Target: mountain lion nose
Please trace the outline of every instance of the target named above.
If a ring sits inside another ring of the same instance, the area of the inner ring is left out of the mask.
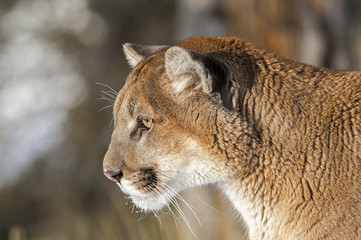
[[[118,172],[106,170],[104,170],[104,175],[109,179],[117,183],[120,183],[120,181],[123,175],[123,173],[120,169]]]

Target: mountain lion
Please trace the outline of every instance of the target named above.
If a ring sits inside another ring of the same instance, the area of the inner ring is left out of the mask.
[[[124,86],[119,93],[114,104],[114,129],[109,147],[104,159],[104,174],[119,185],[136,206],[146,211],[156,211],[168,206],[179,192],[192,187],[211,183],[217,185],[231,201],[248,226],[250,239],[361,239],[361,71],[350,72],[324,69],[296,62],[258,48],[237,38],[216,38],[198,37],[186,40],[172,46],[157,46],[124,44],[125,55],[133,68]]]

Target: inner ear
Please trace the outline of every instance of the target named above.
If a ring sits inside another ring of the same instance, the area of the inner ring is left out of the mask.
[[[165,54],[165,66],[166,72],[173,80],[176,92],[182,91],[188,87],[194,85],[194,81],[200,80],[200,83],[204,92],[209,93],[212,91],[212,78],[208,70],[204,65],[201,58],[197,56],[198,54],[181,47],[175,46],[168,49]]]
[[[127,60],[129,64],[132,68],[136,66],[139,62],[148,57],[158,52],[159,52],[168,47],[167,45],[143,45],[128,43],[123,44],[123,49]]]
[[[202,89],[205,93],[210,94],[215,93],[219,94],[221,102],[226,108],[231,109],[234,107],[232,101],[233,94],[231,91],[231,81],[229,77],[227,77],[227,68],[221,60],[209,53],[196,53],[180,47],[175,46],[168,49],[165,54],[165,66],[166,72],[172,80],[172,84],[176,93],[180,92],[195,86],[201,84]],[[195,85],[194,81],[198,81]]]

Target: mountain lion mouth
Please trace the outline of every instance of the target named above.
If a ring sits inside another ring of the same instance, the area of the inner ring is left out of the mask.
[[[153,192],[155,188],[156,189],[158,181],[156,172],[151,168],[147,168],[145,169],[141,169],[142,174],[141,175],[141,181],[140,179],[142,185],[141,187],[143,190]]]
[[[178,190],[177,186],[173,186],[172,181],[168,182],[161,181],[156,175],[157,175],[153,170],[147,169],[143,174],[139,174],[139,180],[131,181],[124,178],[117,184],[122,191],[126,194],[128,199],[130,199],[135,206],[145,212],[153,212],[161,210],[166,207],[169,209],[169,205],[176,204],[174,198],[180,198],[177,190]]]

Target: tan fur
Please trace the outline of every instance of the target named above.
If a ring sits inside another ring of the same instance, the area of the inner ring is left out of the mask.
[[[180,42],[174,47],[162,46],[159,52],[149,56],[136,56],[135,66],[116,100],[114,108],[114,130],[109,148],[104,160],[104,171],[123,172],[119,185],[125,193],[129,194],[137,206],[146,210],[157,210],[169,203],[174,194],[168,191],[168,196],[164,192],[169,185],[176,192],[193,186],[215,182],[226,194],[248,224],[250,239],[361,239],[361,72],[352,72],[329,70],[295,62],[281,57],[235,38],[207,38],[199,37]],[[153,126],[149,129],[134,132],[135,125],[143,118],[152,120]]]

